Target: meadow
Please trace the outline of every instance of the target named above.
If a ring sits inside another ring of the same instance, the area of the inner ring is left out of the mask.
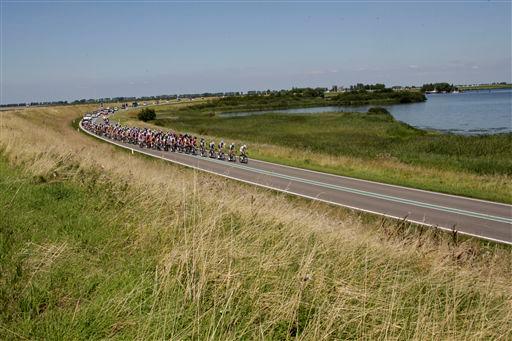
[[[227,142],[248,143],[251,157],[263,160],[342,175],[406,186],[508,203],[512,203],[512,134],[502,134],[483,136],[464,136],[420,130],[395,120],[388,114],[348,113],[333,113],[302,115],[271,114],[231,117],[216,114],[209,108],[218,101],[213,101],[205,110],[206,104],[183,106],[178,109],[172,106],[155,107],[158,117],[147,126],[158,126],[201,135],[218,142],[222,137]],[[126,124],[139,125],[135,110],[116,114],[114,119]],[[229,108],[221,107],[228,112]]]
[[[123,151],[77,131],[71,122],[90,108],[83,106],[16,110],[3,112],[0,122],[0,339],[240,339],[512,339],[511,247],[459,237],[301,199],[246,185]]]

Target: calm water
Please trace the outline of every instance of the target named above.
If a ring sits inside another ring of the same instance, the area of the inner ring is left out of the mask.
[[[472,91],[456,94],[427,94],[428,101],[420,103],[389,105],[385,106],[396,119],[416,127],[424,129],[430,129],[459,134],[491,134],[507,132],[512,132],[512,89],[496,89],[498,90]],[[372,106],[340,106],[305,108],[268,111],[252,112],[224,113],[220,116],[242,116],[263,114],[267,112],[289,114],[306,114],[332,112],[366,111]]]

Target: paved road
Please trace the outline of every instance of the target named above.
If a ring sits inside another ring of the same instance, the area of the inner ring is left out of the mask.
[[[241,181],[308,198],[363,211],[445,229],[450,230],[455,227],[460,233],[512,245],[512,205],[498,203],[385,184],[306,170],[251,159],[248,165],[177,153],[150,150],[100,137],[86,131],[91,135],[127,149],[163,159],[176,163]]]

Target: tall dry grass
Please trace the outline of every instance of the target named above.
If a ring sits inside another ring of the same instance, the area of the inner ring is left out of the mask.
[[[109,219],[127,231],[129,237],[119,243],[123,247],[99,252],[116,257],[147,257],[147,268],[128,273],[125,287],[112,288],[107,299],[90,302],[98,309],[96,318],[109,315],[116,323],[103,325],[106,337],[193,339],[288,338],[314,339],[512,339],[511,249],[471,240],[458,241],[432,230],[416,231],[405,224],[379,219],[318,203],[290,197],[148,158],[129,154],[78,132],[70,127],[70,121],[86,109],[73,106],[14,111],[0,114],[0,149],[10,163],[23,169],[25,175],[50,181],[63,181],[102,190],[118,211]],[[45,247],[33,263],[43,263],[50,268],[75,247],[66,243],[65,248]],[[87,311],[87,303],[81,302],[73,319],[80,319],[80,310]],[[124,269],[104,269],[116,273]],[[54,258],[45,262],[44,255]],[[63,249],[60,253],[46,251]]]

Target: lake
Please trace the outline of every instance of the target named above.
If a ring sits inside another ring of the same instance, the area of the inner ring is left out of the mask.
[[[407,104],[383,105],[396,119],[418,128],[466,135],[489,134],[512,132],[512,89],[497,89],[493,90],[467,91],[462,93],[440,94],[428,94],[426,102]],[[279,110],[248,112],[224,113],[219,115],[227,117],[255,115],[267,113],[298,114],[308,114],[332,112],[365,112],[374,105],[365,105],[363,106],[339,106],[317,107]]]

